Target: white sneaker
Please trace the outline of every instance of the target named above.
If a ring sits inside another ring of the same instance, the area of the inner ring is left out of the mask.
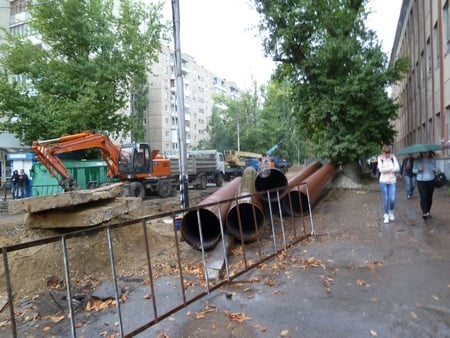
[[[390,223],[389,222],[389,215],[388,214],[384,214],[384,224]]]
[[[395,219],[394,213],[395,212],[391,211],[389,213],[389,219],[390,221],[394,221]]]

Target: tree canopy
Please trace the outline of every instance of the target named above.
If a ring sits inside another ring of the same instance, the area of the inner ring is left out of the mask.
[[[400,59],[389,65],[387,57],[383,52],[374,32],[365,27],[366,12],[364,0],[283,0],[277,1],[255,0],[256,8],[261,17],[260,30],[264,37],[265,52],[278,62],[276,77],[279,81],[289,84],[288,96],[292,111],[293,126],[301,137],[309,141],[316,156],[329,159],[338,163],[345,163],[357,161],[378,152],[383,143],[391,144],[395,135],[395,127],[393,123],[399,105],[388,96],[386,89],[393,83],[401,78],[401,74],[407,69],[407,60]]]
[[[290,127],[290,106],[286,100],[286,89],[280,83],[274,82],[266,86],[257,87],[256,83],[251,91],[244,92],[238,99],[225,96],[219,96],[215,98],[215,106],[208,127],[209,140],[201,146],[209,148],[215,148],[222,151],[229,150],[238,150],[264,154],[273,146],[278,145],[273,155],[292,160],[295,158],[297,150],[297,139],[293,136],[293,132]]]
[[[2,46],[0,93],[0,116],[4,117],[1,128],[14,133],[25,145],[42,138],[50,138],[87,130],[106,132],[115,137],[129,134],[132,129],[141,138],[135,113],[134,119],[122,113],[132,101],[140,116],[146,108],[145,101],[132,96],[145,94],[146,77],[150,64],[156,60],[161,47],[161,40],[168,27],[162,23],[161,4],[145,6],[141,3],[133,0],[63,0],[57,1],[37,0],[27,5],[32,18],[29,24],[34,35],[26,36],[12,35],[5,31],[5,41]]]

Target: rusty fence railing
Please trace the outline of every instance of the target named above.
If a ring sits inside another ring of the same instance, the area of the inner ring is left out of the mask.
[[[272,257],[315,233],[307,183],[302,183],[295,186],[300,195],[299,186],[306,185],[307,210],[302,209],[304,204],[300,202],[300,216],[292,211],[292,193],[281,198],[278,189],[267,191],[265,207],[266,225],[262,228],[258,225],[256,237],[249,241],[232,238],[227,234],[224,218],[219,216],[221,237],[215,248],[209,250],[193,248],[180,235],[179,226],[180,218],[187,212],[196,212],[199,218],[201,205],[185,210],[177,210],[69,232],[50,232],[54,235],[25,242],[1,247],[3,277],[0,281],[0,292],[6,293],[6,301],[0,313],[0,335],[13,337],[36,336],[86,337],[91,336],[106,336],[132,337],[150,328],[155,324]],[[214,203],[222,216],[225,211],[220,209],[226,204],[239,204],[240,200],[256,196],[252,194]],[[44,294],[48,296],[58,305],[45,311],[39,308]],[[95,298],[93,293],[106,283],[110,286],[109,297]],[[28,284],[27,279],[43,281],[36,290]],[[32,276],[26,271],[29,266],[39,267],[37,274]],[[158,241],[170,241],[162,253]],[[241,216],[238,211],[238,224],[242,233]],[[198,230],[201,238],[202,232],[200,225]],[[97,322],[98,318],[109,318],[104,320]],[[296,201],[306,198],[299,196]],[[111,324],[105,327],[105,321]]]

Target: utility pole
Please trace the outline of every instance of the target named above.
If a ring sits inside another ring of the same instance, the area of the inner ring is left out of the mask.
[[[187,160],[186,140],[185,123],[184,91],[184,89],[182,74],[181,50],[180,43],[180,21],[179,0],[172,0],[172,8],[174,35],[175,63],[176,89],[177,112],[178,122],[178,136],[179,154],[180,176],[179,185],[180,183],[180,202],[183,209],[189,208],[188,185]]]

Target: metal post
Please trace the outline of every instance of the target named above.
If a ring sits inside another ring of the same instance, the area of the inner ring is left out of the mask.
[[[184,88],[182,73],[180,38],[180,17],[179,4],[178,0],[172,0],[173,25],[174,31],[175,61],[176,91],[178,124],[178,137],[179,153],[180,175],[180,197],[181,207],[185,209],[189,208],[188,185],[187,162],[186,137],[185,126]]]

